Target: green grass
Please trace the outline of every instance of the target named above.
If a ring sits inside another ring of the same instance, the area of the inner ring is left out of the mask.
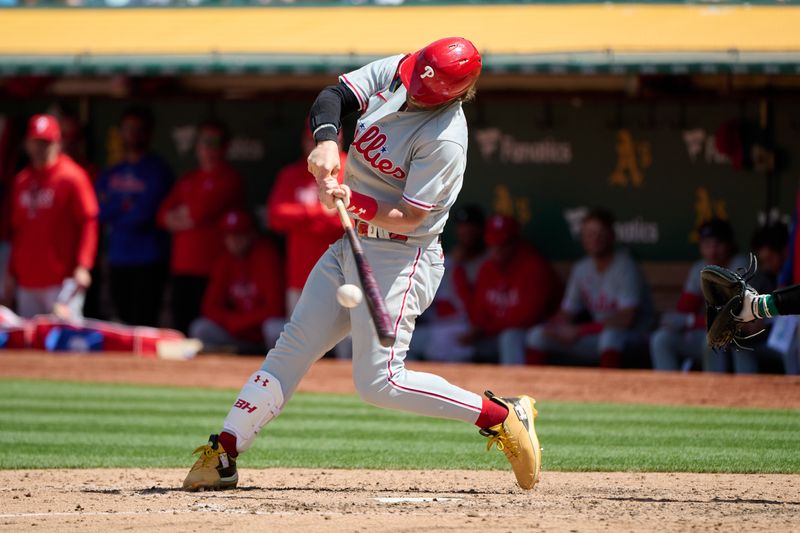
[[[13,380],[0,380],[0,468],[103,467],[182,467],[191,465],[190,452],[219,427],[237,391]],[[800,411],[540,402],[537,428],[544,450],[544,469],[570,471],[656,471],[800,473]],[[485,453],[485,439],[472,427],[459,422],[433,419],[374,408],[349,395],[297,394],[280,417],[268,426],[239,464],[249,468],[277,466],[300,467],[401,469],[406,468],[485,469],[508,468],[499,452]]]

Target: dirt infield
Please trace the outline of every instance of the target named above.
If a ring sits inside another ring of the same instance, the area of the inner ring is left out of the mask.
[[[547,473],[541,485],[530,494],[512,487],[506,472],[442,471],[328,471],[271,469],[244,471],[241,488],[234,491],[190,494],[175,490],[175,483],[186,473],[178,470],[0,471],[0,497],[4,503],[0,515],[0,529],[36,531],[75,531],[100,532],[134,530],[185,531],[265,531],[428,531],[432,530],[513,532],[539,530],[574,531],[754,531],[795,531],[800,515],[800,481],[797,476],[696,475],[692,474]]]
[[[288,469],[242,470],[241,487],[230,492],[189,494],[176,490],[186,471],[180,470],[73,470],[0,471],[0,530],[69,531],[116,531],[145,529],[160,531],[205,531],[218,526],[228,530],[357,531],[517,531],[540,530],[571,531],[713,531],[743,530],[796,531],[800,518],[800,475],[669,474],[544,472],[541,484],[532,493],[516,489],[511,472],[439,471],[361,471]],[[651,372],[550,368],[509,368],[411,364],[412,368],[440,373],[453,382],[478,392],[489,386],[499,393],[529,393],[542,400],[593,401],[787,408],[800,409],[800,378],[778,376],[660,375]],[[85,357],[1,353],[0,377],[13,377],[224,388],[236,388],[260,363],[260,359],[207,356],[188,362],[148,360],[122,356]],[[315,365],[299,389],[320,392],[353,392],[349,363],[324,360]]]

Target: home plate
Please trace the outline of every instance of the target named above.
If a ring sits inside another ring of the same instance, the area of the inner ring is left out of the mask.
[[[376,497],[375,500],[381,503],[409,503],[432,502],[450,502],[463,500],[462,498],[442,497]]]

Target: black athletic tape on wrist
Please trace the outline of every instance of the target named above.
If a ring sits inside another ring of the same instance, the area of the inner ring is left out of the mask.
[[[313,133],[313,138],[317,143],[328,140],[336,142],[338,139],[338,130],[334,124],[324,124],[316,128],[316,129]]]

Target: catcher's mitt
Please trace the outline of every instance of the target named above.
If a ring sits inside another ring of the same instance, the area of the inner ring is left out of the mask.
[[[746,282],[755,275],[757,264],[753,255],[750,256],[750,265],[746,271],[739,273],[714,265],[705,266],[701,271],[701,285],[707,308],[707,342],[712,349],[724,349],[732,343],[741,347],[738,341],[750,338],[754,335],[744,337],[740,335],[743,320],[739,318],[747,291],[757,295],[757,292]]]

